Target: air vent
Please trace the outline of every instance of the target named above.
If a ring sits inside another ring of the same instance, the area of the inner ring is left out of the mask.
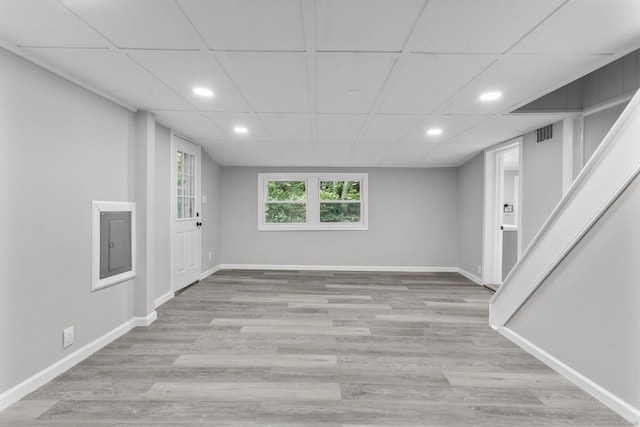
[[[537,142],[539,143],[549,139],[553,139],[553,125],[551,124],[544,127],[537,129],[536,134],[537,132]]]

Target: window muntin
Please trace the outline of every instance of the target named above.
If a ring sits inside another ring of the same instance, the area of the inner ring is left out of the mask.
[[[258,230],[364,230],[368,229],[367,218],[367,174],[288,174],[259,174],[259,215]]]
[[[196,173],[195,160],[195,156],[185,152],[177,151],[176,161],[177,197],[176,205],[177,209],[177,219],[191,219],[196,217],[195,213],[196,203],[195,196],[196,192],[195,185]]]

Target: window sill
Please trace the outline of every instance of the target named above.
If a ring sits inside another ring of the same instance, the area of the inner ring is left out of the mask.
[[[364,224],[342,224],[320,225],[292,224],[260,224],[257,231],[368,231],[368,225]]]

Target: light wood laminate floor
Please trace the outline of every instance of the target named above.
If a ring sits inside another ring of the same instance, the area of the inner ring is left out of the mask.
[[[394,273],[222,271],[193,286],[158,309],[158,320],[148,327],[133,330],[0,414],[1,425],[83,426],[172,425],[207,426],[550,426],[625,425],[629,423],[488,327],[488,302],[492,293],[454,273]]]

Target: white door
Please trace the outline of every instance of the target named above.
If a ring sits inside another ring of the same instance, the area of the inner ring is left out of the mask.
[[[200,147],[174,135],[172,139],[172,250],[173,291],[177,291],[198,280],[201,273],[201,233],[202,219],[200,213],[201,206],[200,155]]]

